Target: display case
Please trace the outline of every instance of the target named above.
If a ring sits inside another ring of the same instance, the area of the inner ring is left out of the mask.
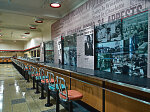
[[[52,41],[47,41],[49,42],[45,42],[45,62],[48,63],[54,63],[54,42]]]

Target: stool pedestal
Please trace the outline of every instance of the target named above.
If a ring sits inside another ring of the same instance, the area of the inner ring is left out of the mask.
[[[35,94],[39,94],[40,93],[38,85],[39,85],[38,82],[40,81],[36,80],[36,90]]]
[[[41,82],[41,97],[38,98],[41,99],[45,99],[44,94],[44,87],[42,86],[44,86]]]
[[[48,87],[47,89],[47,103],[44,105],[47,107],[49,107],[53,105],[54,104],[50,103],[50,91]]]

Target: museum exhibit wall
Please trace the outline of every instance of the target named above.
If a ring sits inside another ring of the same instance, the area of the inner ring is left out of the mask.
[[[125,0],[127,1],[119,0],[90,0],[84,4],[64,17],[56,22],[52,25],[52,39],[55,40],[55,38],[61,36],[64,38],[73,34],[76,34],[77,42],[77,67],[87,68],[94,69],[94,55],[92,55],[92,53],[87,52],[86,45],[87,47],[87,40],[89,40],[90,41],[88,46],[90,45],[91,46],[94,48],[94,46],[92,46],[92,37],[93,35],[93,41],[95,41],[94,38],[97,36],[93,33],[95,32],[95,27],[100,26],[107,23],[111,23],[120,19],[120,22],[123,18],[135,15],[147,10],[149,6],[150,2],[149,0]],[[90,27],[91,31],[88,31]],[[90,50],[88,51],[92,52],[92,50]],[[87,38],[91,38],[91,39],[87,39]],[[90,47],[88,47],[88,48],[92,49]],[[93,49],[94,52],[95,49]],[[92,30],[93,28],[93,32]]]

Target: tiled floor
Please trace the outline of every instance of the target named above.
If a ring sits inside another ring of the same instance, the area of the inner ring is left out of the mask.
[[[30,80],[30,83],[27,83],[22,76],[14,67],[12,64],[0,64],[0,112],[55,112],[56,107],[56,103],[54,99],[52,97],[51,99],[51,103],[53,103],[53,106],[49,107],[46,107],[44,106],[47,100],[48,99],[39,100],[40,94],[34,94],[35,90],[29,88],[32,88],[32,80]],[[79,104],[75,103],[74,102],[73,109],[74,107],[74,112],[90,112],[85,108],[81,107]],[[61,104],[60,107],[60,112],[67,112],[67,111]],[[63,105],[67,103],[62,102],[63,104]]]
[[[0,64],[0,112],[55,112],[55,108],[56,108],[55,104],[55,100],[52,101],[54,101],[54,105],[51,107],[46,107],[44,106],[47,100],[46,99],[42,100],[39,99],[40,95],[41,94],[34,94],[35,90],[30,89],[28,89],[32,87],[32,82],[28,83],[26,83],[26,82],[16,69],[10,64]],[[60,104],[60,112],[67,112]]]

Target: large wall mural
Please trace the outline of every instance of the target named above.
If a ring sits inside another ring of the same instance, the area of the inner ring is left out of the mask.
[[[84,4],[61,19],[56,22],[52,25],[52,39],[53,39],[59,36],[64,36],[62,37],[68,36],[73,34],[77,34],[77,67],[80,67],[94,69],[94,49],[92,52],[92,47],[95,48],[92,45],[94,41],[94,37],[98,35],[100,35],[97,39],[96,41],[100,43],[95,47],[97,47],[96,52],[102,52],[104,53],[98,54],[97,53],[97,58],[99,62],[100,63],[95,63],[97,68],[101,70],[108,71],[112,72],[113,71],[117,73],[121,72],[119,70],[115,70],[115,66],[113,66],[109,63],[114,63],[118,61],[114,60],[109,60],[109,59],[114,57],[124,58],[119,55],[116,54],[125,52],[125,46],[128,53],[128,56],[125,57],[135,57],[132,54],[133,51],[140,52],[139,48],[141,44],[141,40],[137,42],[136,41],[137,45],[131,45],[132,41],[133,43],[135,39],[135,37],[131,37],[132,34],[129,34],[125,33],[128,28],[128,24],[132,23],[131,19],[126,17],[134,15],[142,12],[148,9],[150,2],[149,0],[90,0]],[[90,31],[93,33],[85,34],[86,30],[89,30],[89,26],[92,30]],[[115,55],[111,56],[105,53],[104,52],[114,53]],[[95,26],[95,32],[96,30],[99,32],[94,35],[94,28]],[[108,64],[104,65],[106,66],[100,67],[104,62]],[[108,59],[102,62],[102,58]],[[145,40],[144,39],[143,46],[145,45],[146,46]],[[133,23],[133,27],[135,26],[134,24],[138,24],[137,23]],[[123,28],[122,24],[126,25]],[[103,47],[107,48],[102,50],[101,48],[105,48]],[[144,56],[142,55],[142,53],[140,57]],[[104,33],[104,29],[106,30]],[[138,46],[138,48],[134,49]],[[130,35],[131,39],[129,37]],[[125,18],[127,19],[122,19]],[[122,34],[121,32],[122,29]]]
[[[149,3],[149,1],[147,0],[90,0],[78,8],[61,19],[56,22],[52,25],[52,38],[59,37],[57,36],[63,35],[67,36],[81,31],[85,28],[89,26],[102,24],[120,19],[130,15],[133,15],[137,13],[141,12],[147,8]]]

